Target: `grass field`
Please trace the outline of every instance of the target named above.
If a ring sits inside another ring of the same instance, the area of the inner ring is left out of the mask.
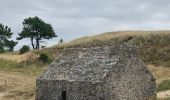
[[[36,77],[34,76],[28,76],[20,73],[12,72],[0,71],[0,81],[1,79],[0,84],[0,100],[34,100],[35,90],[35,81]]]
[[[169,81],[170,79],[170,31],[127,31],[125,32],[112,32],[104,33],[99,35],[88,37],[83,37],[72,41],[68,43],[65,43],[54,46],[50,48],[45,48],[38,51],[31,51],[25,54],[21,55],[16,52],[14,53],[10,53],[0,54],[0,100],[34,100],[35,92],[35,81],[36,77],[38,77],[48,65],[56,57],[61,53],[63,52],[63,49],[72,48],[82,48],[86,47],[87,48],[101,46],[99,47],[108,46],[112,46],[125,43],[135,46],[139,51],[139,55],[148,66],[148,67],[151,71],[156,79],[157,85],[160,91],[169,90],[170,85],[167,85]],[[39,56],[43,53],[47,55],[49,60],[45,63],[40,60],[39,61]],[[159,83],[164,85],[162,87],[161,84],[159,87]],[[167,86],[164,86],[165,83],[166,85]],[[163,80],[168,80],[166,81]],[[169,99],[164,99],[167,100]]]

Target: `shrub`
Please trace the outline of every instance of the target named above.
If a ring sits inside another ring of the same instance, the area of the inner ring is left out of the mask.
[[[50,60],[49,56],[45,53],[41,53],[39,57],[39,60],[43,62],[43,63],[47,63],[51,61]]]
[[[0,50],[0,54],[3,53],[5,53],[5,50]]]
[[[170,80],[164,80],[163,82],[159,84],[157,90],[158,92],[168,90],[170,89]]]
[[[25,45],[20,49],[20,54],[23,54],[29,51],[30,49],[30,47]]]

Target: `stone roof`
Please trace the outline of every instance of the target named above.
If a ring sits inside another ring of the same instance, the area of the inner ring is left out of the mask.
[[[136,56],[136,49],[132,47],[125,45],[120,45],[122,46],[108,47],[102,47],[86,48],[68,49],[64,51],[64,53],[59,56],[45,71],[39,78],[39,79],[50,80],[59,80],[76,81],[80,81],[99,82],[103,82],[110,73],[116,68],[118,63],[122,63],[120,61],[120,59],[123,59],[127,57],[132,57]]]

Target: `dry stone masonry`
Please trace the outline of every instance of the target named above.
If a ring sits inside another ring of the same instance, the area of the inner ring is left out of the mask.
[[[108,47],[86,48],[72,49],[68,49],[53,62],[37,80],[36,83],[37,87],[36,100],[156,100],[156,87],[155,80],[152,75],[138,56],[136,49],[127,45],[119,45],[121,46]]]

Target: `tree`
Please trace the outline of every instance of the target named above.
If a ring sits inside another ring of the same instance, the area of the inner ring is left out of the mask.
[[[23,25],[23,29],[21,33],[17,34],[20,36],[16,39],[20,40],[26,38],[30,38],[33,49],[39,49],[40,47],[40,41],[43,39],[52,39],[53,37],[57,37],[57,36],[54,31],[52,26],[50,24],[46,23],[42,20],[36,16],[35,17],[31,17],[24,19]]]
[[[14,47],[16,46],[18,42],[16,42],[12,40],[7,40],[6,43],[7,48],[8,46],[8,51],[12,52],[13,50],[14,52]]]
[[[10,28],[9,27],[4,25],[0,23],[0,52],[9,51],[13,51],[14,47],[15,45],[16,47],[17,42],[12,41],[14,40],[9,40],[11,37],[13,33],[12,33]]]
[[[63,43],[63,39],[61,38],[59,41],[59,43]]]

